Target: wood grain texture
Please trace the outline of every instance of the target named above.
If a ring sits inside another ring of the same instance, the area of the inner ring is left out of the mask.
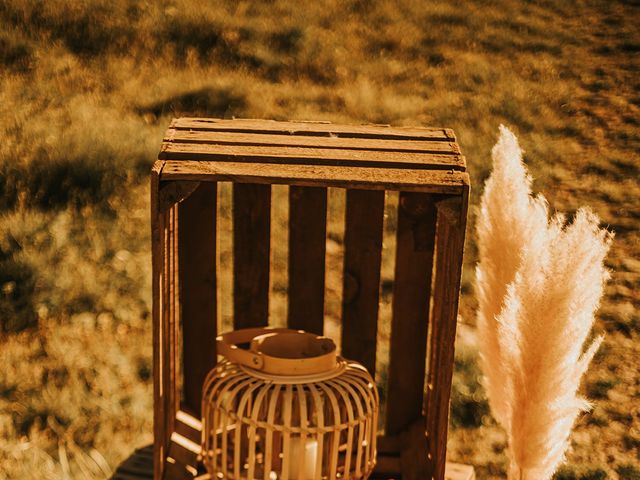
[[[150,203],[152,262],[152,324],[154,400],[154,470],[157,474],[156,480],[160,477],[163,469],[166,428],[164,421],[164,394],[162,386],[162,381],[164,373],[162,331],[163,313],[162,300],[164,257],[164,216],[159,209],[159,181],[161,172],[165,161],[156,161],[152,168],[150,176]]]
[[[320,165],[354,167],[366,166],[380,168],[396,168],[405,167],[429,170],[465,170],[464,159],[458,154],[410,152],[395,152],[372,150],[358,150],[279,146],[220,145],[214,144],[164,143],[159,158],[166,160],[189,160],[246,163],[264,163],[302,165]]]
[[[343,285],[342,331],[342,355],[347,358],[356,360],[363,364],[375,378],[378,309],[384,204],[384,192],[374,191],[348,190],[346,200],[345,243]]]
[[[183,400],[187,407],[197,415],[200,415],[202,386],[206,375],[216,364],[217,312],[216,283],[216,182],[204,182],[199,184],[190,196],[179,204],[179,240],[180,302],[182,317]]]
[[[180,180],[227,181],[244,183],[271,184],[284,184],[300,186],[310,186],[352,188],[371,190],[396,190],[461,195],[469,181],[468,173],[451,170],[445,171],[437,170],[435,171],[397,168],[385,169],[362,167],[343,167],[327,166],[245,163],[223,162],[205,162],[184,160],[180,161],[173,160],[166,163],[162,173],[162,180]]]
[[[235,132],[191,130],[181,130],[169,129],[165,136],[164,142],[180,143],[224,145],[299,147],[305,147],[329,149],[362,150],[393,152],[437,153],[455,155],[460,153],[457,144],[451,141],[439,141],[431,139],[427,142],[415,140],[399,140],[359,138],[344,138],[336,136],[306,136],[267,134]]]
[[[270,255],[270,220],[271,190],[269,185],[247,184],[233,184],[234,283],[234,329],[264,326],[268,324],[268,310]]]
[[[428,376],[428,387],[425,410],[430,453],[433,463],[433,479],[444,480],[449,407],[454,358],[454,347],[458,309],[458,304],[466,221],[467,195],[437,202],[437,211],[435,277],[433,299],[433,318],[430,342],[430,352]]]
[[[202,118],[180,118],[174,120],[171,125],[171,129],[208,130],[251,133],[273,133],[285,135],[314,135],[335,136],[343,138],[369,138],[409,140],[438,141],[455,141],[451,129],[437,128],[396,127],[374,125],[342,125],[325,122],[284,122],[269,120],[239,119],[229,120]]]
[[[435,198],[428,194],[401,192],[399,197],[395,269],[392,308],[392,323],[390,345],[389,384],[388,382],[386,433],[392,435],[401,433],[422,416],[427,339],[436,221]]]
[[[165,343],[165,375],[163,381],[165,396],[165,404],[164,411],[165,423],[168,427],[167,432],[168,436],[174,430],[175,416],[178,406],[179,394],[178,390],[179,346],[178,342],[179,334],[179,324],[177,316],[179,303],[177,281],[177,205],[175,205],[165,213],[166,236],[165,251],[166,272],[165,279],[165,319],[164,326],[166,333],[163,339]],[[165,444],[169,444],[169,439],[165,439]]]
[[[320,187],[293,187],[289,190],[289,275],[288,304],[288,327],[296,329],[300,329],[322,335],[324,322],[325,255],[326,245],[327,189]]]

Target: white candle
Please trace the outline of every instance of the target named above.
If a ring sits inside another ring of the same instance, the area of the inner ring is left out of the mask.
[[[318,448],[318,440],[311,438],[304,438],[304,446],[301,437],[291,437],[290,462],[290,473],[289,478],[292,480],[313,480],[315,477],[315,472]]]

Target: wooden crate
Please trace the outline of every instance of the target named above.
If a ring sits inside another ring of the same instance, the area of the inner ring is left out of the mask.
[[[216,364],[215,341],[217,332],[216,182],[233,182],[233,304],[235,329],[268,324],[271,185],[289,185],[289,251],[288,326],[323,333],[325,277],[325,259],[328,187],[346,188],[341,353],[346,357],[360,361],[375,375],[382,239],[385,191],[399,191],[386,414],[386,424],[380,437],[377,478],[444,479],[448,416],[459,290],[470,180],[453,132],[449,129],[338,125],[320,122],[289,122],[179,118],[171,123],[151,175],[151,205],[153,262],[154,404],[154,479],[192,478],[203,471],[197,462],[201,387],[206,374]]]

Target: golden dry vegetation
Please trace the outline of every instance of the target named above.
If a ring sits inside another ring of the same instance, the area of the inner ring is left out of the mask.
[[[105,478],[134,448],[151,442],[150,273],[147,173],[172,115],[330,120],[340,122],[454,127],[466,155],[474,186],[472,202],[475,206],[490,167],[490,150],[502,122],[518,133],[537,189],[546,195],[553,209],[573,213],[580,205],[591,205],[617,236],[607,263],[613,272],[595,330],[607,332],[605,342],[584,383],[584,391],[594,402],[594,411],[579,419],[566,465],[557,476],[557,480],[640,479],[640,345],[640,238],[637,227],[640,216],[640,80],[640,4],[635,0],[522,1],[419,2],[415,0],[222,2],[117,0],[0,0],[0,363],[0,479]],[[475,464],[480,480],[505,477],[505,437],[489,416],[476,363],[473,287],[474,243],[472,210],[465,268],[451,418],[450,459]],[[331,261],[339,262],[341,193],[334,192],[329,252]],[[274,195],[274,236],[283,236],[287,209],[281,191]],[[273,317],[282,315],[285,282],[275,274]],[[328,317],[339,311],[339,281],[329,277]],[[382,318],[388,318],[388,283],[383,280]],[[273,254],[276,271],[282,267],[283,252]],[[391,208],[386,225],[394,226]]]

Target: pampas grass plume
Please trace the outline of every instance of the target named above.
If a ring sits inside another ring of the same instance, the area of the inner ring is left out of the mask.
[[[522,480],[545,480],[550,478],[563,460],[571,430],[578,415],[590,406],[587,401],[577,396],[580,381],[602,340],[598,338],[584,351],[608,273],[603,265],[613,235],[600,228],[598,217],[587,209],[580,209],[570,225],[561,214],[550,217],[544,196],[531,196],[531,179],[527,174],[516,137],[505,126],[500,126],[500,137],[492,152],[493,171],[487,182],[481,202],[477,230],[480,261],[477,268],[478,320],[481,360],[487,393],[493,415],[507,433],[509,444],[510,470],[508,478]]]

